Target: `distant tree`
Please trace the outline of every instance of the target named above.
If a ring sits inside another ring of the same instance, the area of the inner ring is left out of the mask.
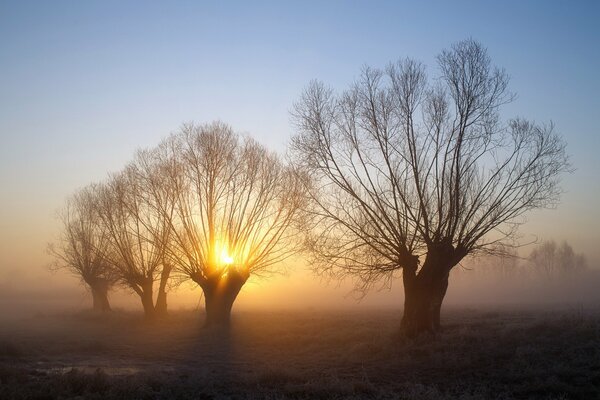
[[[166,287],[173,266],[168,261],[166,253],[171,234],[169,216],[164,210],[174,206],[171,188],[163,184],[160,168],[151,161],[151,153],[142,153],[121,172],[112,176],[108,181],[99,186],[99,190],[95,203],[104,230],[108,238],[109,245],[106,257],[120,283],[134,292],[140,297],[146,318],[151,319],[166,314]],[[154,284],[159,281],[158,295],[154,304]]]
[[[582,254],[576,254],[570,244],[565,241],[559,246],[552,240],[546,241],[535,247],[528,258],[538,273],[546,278],[551,279],[561,276],[573,274],[587,269],[586,257]]]
[[[185,125],[179,134],[173,136],[161,144],[163,154],[171,154],[171,163],[170,186],[178,188],[175,209],[175,217],[171,219],[172,237],[169,254],[180,274],[198,284],[203,289],[206,311],[206,325],[228,325],[233,304],[240,290],[251,275],[263,277],[281,269],[281,263],[301,248],[297,235],[297,225],[300,221],[299,214],[306,198],[303,191],[302,177],[254,140],[238,136],[226,124],[214,123],[207,125]]]
[[[59,213],[59,218],[62,225],[62,230],[57,241],[48,245],[48,251],[54,258],[51,269],[66,269],[81,280],[91,290],[94,311],[111,311],[108,296],[108,291],[115,282],[116,278],[110,266],[106,257],[108,246],[108,237],[100,224],[93,200],[96,195],[96,186],[90,186],[78,192],[68,199],[65,206]]]
[[[555,205],[559,196],[559,174],[569,169],[563,141],[553,131],[553,125],[540,125],[520,119],[501,122],[499,109],[514,98],[508,90],[508,77],[504,71],[493,66],[485,48],[473,40],[464,40],[441,52],[437,58],[440,75],[429,84],[423,64],[409,59],[401,60],[384,70],[365,68],[359,78],[349,89],[338,94],[321,83],[312,81],[295,105],[293,115],[298,132],[292,142],[292,154],[298,165],[318,182],[307,190],[313,200],[314,228],[308,242],[316,270],[338,277],[350,274],[357,277],[358,287],[365,292],[381,279],[390,281],[395,271],[402,270],[405,298],[402,326],[407,335],[440,329],[440,308],[447,289],[449,271],[465,257],[512,237],[523,220],[519,217],[530,210]]]

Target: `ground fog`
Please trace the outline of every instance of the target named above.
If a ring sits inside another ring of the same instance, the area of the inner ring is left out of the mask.
[[[173,311],[167,321],[155,323],[144,322],[141,314],[121,311],[108,316],[98,316],[87,312],[29,316],[0,325],[0,398],[30,399],[77,398],[117,399],[218,398],[271,398],[276,399],[301,398],[500,399],[594,399],[600,392],[600,314],[592,308],[577,305],[551,308],[482,308],[448,307],[445,311],[443,333],[411,340],[401,338],[398,333],[401,312],[396,309],[328,312],[308,311],[283,312],[249,311],[235,313],[230,330],[203,328],[201,311]]]

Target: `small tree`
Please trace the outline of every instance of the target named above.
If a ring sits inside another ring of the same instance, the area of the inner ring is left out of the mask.
[[[558,176],[569,168],[564,143],[553,131],[553,125],[539,125],[520,119],[501,122],[499,114],[500,107],[514,98],[507,90],[508,78],[504,71],[493,66],[485,49],[475,41],[465,40],[438,55],[439,78],[428,84],[424,65],[409,59],[402,60],[383,70],[365,68],[357,82],[339,95],[319,82],[312,82],[295,105],[293,113],[298,132],[291,145],[298,164],[318,181],[309,192],[314,200],[315,225],[309,244],[315,268],[339,276],[350,274],[358,277],[359,289],[367,290],[380,279],[391,280],[395,271],[402,270],[405,298],[402,326],[408,335],[440,329],[440,307],[447,290],[449,271],[466,256],[511,238],[527,211],[555,205],[559,196]]]
[[[129,165],[120,173],[113,176],[105,183],[99,186],[99,192],[95,202],[103,227],[109,239],[109,246],[106,257],[120,283],[133,291],[140,297],[146,318],[151,319],[166,314],[166,286],[172,267],[167,261],[166,252],[170,236],[170,220],[162,211],[165,205],[156,203],[169,201],[168,188],[160,185],[160,175],[154,175],[156,171],[142,153],[135,162]],[[154,284],[157,279],[160,283],[156,304],[154,302]]]
[[[155,307],[156,314],[164,316],[167,312],[167,291],[175,260],[170,259],[168,251],[172,239],[172,223],[175,216],[175,207],[176,201],[180,194],[181,187],[173,185],[172,177],[180,171],[164,151],[164,147],[159,147],[149,150],[139,151],[133,162],[129,167],[131,172],[140,184],[138,194],[147,208],[145,218],[147,222],[143,225],[148,226],[152,234],[152,239],[154,246],[158,247],[163,254],[163,258],[158,279],[159,285],[157,292]]]
[[[54,243],[48,244],[48,252],[54,257],[54,261],[51,265],[51,269],[66,269],[80,279],[91,290],[94,310],[103,312],[111,310],[108,298],[108,291],[115,282],[116,277],[111,269],[106,256],[108,245],[108,238],[99,221],[93,201],[96,194],[96,186],[89,186],[70,197],[64,207],[59,213],[59,218],[62,225],[62,229],[59,239]]]
[[[572,275],[587,269],[586,257],[582,254],[576,254],[570,244],[565,241],[559,246],[552,240],[546,241],[534,248],[529,257],[529,261],[531,262],[538,274],[548,279],[553,279],[562,276]]]
[[[171,154],[171,187],[179,188],[175,209],[175,218],[171,219],[172,237],[169,255],[176,265],[179,272],[199,285],[203,291],[206,309],[206,325],[228,325],[233,304],[240,290],[251,275],[264,276],[279,270],[282,262],[300,248],[294,227],[299,220],[298,216],[304,200],[300,175],[282,163],[278,158],[252,139],[240,137],[222,122],[208,125],[185,125],[179,134],[171,137],[161,145],[164,151]]]

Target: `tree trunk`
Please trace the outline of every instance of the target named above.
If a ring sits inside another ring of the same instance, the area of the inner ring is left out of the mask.
[[[142,303],[145,317],[148,321],[154,319],[156,315],[155,308],[153,302],[153,280],[150,278],[145,280],[141,286],[141,291],[140,296]]]
[[[446,248],[440,248],[429,249],[424,264],[417,274],[416,266],[403,268],[403,279],[405,295],[404,312],[401,326],[404,334],[409,337],[414,337],[425,332],[435,333],[441,329],[440,319],[441,307],[447,290],[449,273],[452,267],[456,265],[453,248]]]
[[[434,293],[432,301],[433,311],[433,323],[434,331],[440,331],[441,329],[440,316],[442,303],[447,291],[449,274],[450,269],[449,267],[444,276],[439,280],[437,285],[434,289]]]
[[[206,317],[205,322],[205,327],[227,327],[230,323],[231,310],[234,302],[242,287],[246,281],[249,275],[230,270],[226,276],[215,279],[205,280],[201,285],[204,293]]]
[[[157,296],[156,303],[154,309],[157,317],[163,317],[167,315],[167,295],[165,291],[163,290],[159,290]]]
[[[108,298],[108,284],[103,281],[100,281],[89,284],[91,289],[93,300],[93,310],[100,312],[106,312],[111,311],[111,309]]]
[[[161,273],[161,277],[159,286],[155,308],[155,312],[157,316],[162,317],[167,315],[167,297],[166,288],[172,267],[169,265],[164,265]]]

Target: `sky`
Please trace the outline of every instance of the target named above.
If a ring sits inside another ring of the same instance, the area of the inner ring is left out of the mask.
[[[121,168],[138,148],[153,146],[186,121],[207,122],[219,119],[230,124],[239,132],[250,134],[268,147],[283,154],[292,132],[289,111],[305,85],[315,77],[340,90],[354,81],[363,65],[381,67],[404,56],[424,61],[430,75],[436,76],[435,55],[455,42],[469,37],[484,43],[495,64],[505,68],[511,78],[511,88],[519,97],[502,111],[508,117],[520,116],[540,122],[553,121],[567,142],[575,172],[563,178],[564,198],[555,210],[534,212],[522,230],[524,238],[568,240],[578,252],[585,252],[591,265],[600,266],[600,212],[597,206],[600,195],[600,171],[598,113],[600,109],[600,2],[532,1],[456,1],[452,2],[318,1],[253,2],[13,1],[0,1],[0,288],[17,289],[42,285],[49,293],[75,283],[48,273],[46,245],[57,233],[56,211],[70,193]],[[295,285],[293,273],[273,283],[282,292]],[[321,285],[303,274],[303,285]],[[259,283],[267,291],[269,282]]]

